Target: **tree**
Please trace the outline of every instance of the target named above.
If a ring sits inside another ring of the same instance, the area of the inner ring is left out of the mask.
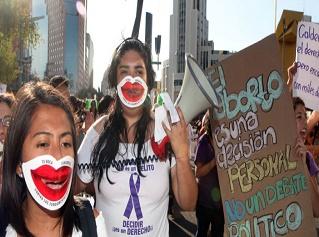
[[[99,89],[98,91],[94,88],[85,88],[81,89],[81,90],[77,92],[76,97],[80,98],[81,99],[91,98],[92,99],[95,94],[98,101],[104,96],[102,92]]]
[[[77,97],[82,99],[89,98],[93,98],[94,94],[97,94],[97,92],[95,88],[84,88],[79,91],[78,92],[76,95]]]
[[[30,47],[35,47],[38,43],[40,37],[38,33],[37,25],[32,19],[30,13],[30,0],[0,0],[0,82],[4,83],[8,83],[16,80],[19,72],[18,63],[18,56],[21,51],[25,48]]]
[[[18,72],[17,66],[16,55],[15,51],[13,49],[11,39],[5,38],[2,32],[0,32],[0,82],[5,83],[7,83],[15,79]]]

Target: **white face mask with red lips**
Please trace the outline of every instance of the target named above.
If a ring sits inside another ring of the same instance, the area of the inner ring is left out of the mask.
[[[139,77],[126,76],[117,86],[117,92],[120,99],[122,103],[126,106],[130,108],[134,108],[138,107],[143,104],[147,96],[148,89],[147,85],[143,79]]]
[[[66,156],[59,160],[56,160],[53,156],[49,155],[42,155],[36,157],[30,161],[22,163],[22,169],[24,178],[28,189],[31,195],[36,202],[41,206],[46,209],[53,211],[60,209],[64,204],[69,194],[72,182],[72,178],[74,165],[74,158],[70,156]]]

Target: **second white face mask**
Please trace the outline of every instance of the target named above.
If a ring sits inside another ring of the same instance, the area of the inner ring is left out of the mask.
[[[138,107],[143,104],[147,96],[148,89],[147,85],[143,79],[139,77],[135,77],[127,76],[117,85],[117,92],[120,99],[122,103],[126,106],[130,108],[134,108]]]
[[[69,194],[72,182],[72,178],[74,165],[74,158],[70,156],[66,156],[59,160],[56,160],[53,156],[49,155],[42,155],[22,164],[22,169],[24,178],[28,189],[31,195],[36,202],[44,208],[52,211],[60,209],[64,204]]]

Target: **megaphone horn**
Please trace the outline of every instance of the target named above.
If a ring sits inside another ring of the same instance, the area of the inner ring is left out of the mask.
[[[210,107],[215,106],[219,106],[216,93],[211,81],[207,78],[195,59],[190,55],[186,55],[186,65],[185,70],[182,87],[174,106],[180,106],[186,121],[188,123],[199,114]]]

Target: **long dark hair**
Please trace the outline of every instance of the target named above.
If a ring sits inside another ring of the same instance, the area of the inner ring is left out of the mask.
[[[122,115],[122,109],[118,96],[115,97],[114,109],[110,112],[108,120],[104,123],[104,129],[99,138],[98,141],[93,150],[92,157],[93,176],[98,179],[98,189],[100,189],[100,184],[104,171],[106,172],[106,176],[109,182],[112,183],[108,176],[108,169],[112,164],[118,169],[124,168],[114,164],[115,158],[118,152],[120,142],[128,143],[128,136],[125,119]],[[151,90],[154,85],[155,73],[152,67],[151,61],[152,62],[150,49],[140,41],[134,38],[130,38],[124,40],[116,49],[106,75],[110,88],[116,88],[117,84],[117,69],[121,59],[126,52],[130,50],[136,51],[142,58],[145,64],[147,75],[147,81],[148,89]],[[137,154],[135,154],[135,162],[139,174],[142,175],[140,166],[142,161],[141,154],[149,124],[152,119],[150,115],[151,109],[151,105],[150,100],[146,100],[143,106],[143,110],[142,115],[135,125],[136,131],[135,137],[133,142],[135,147],[137,145]]]
[[[33,236],[27,228],[24,218],[25,214],[22,206],[27,194],[27,189],[25,180],[17,176],[16,169],[21,162],[22,156],[22,148],[31,125],[32,117],[38,107],[42,104],[52,105],[60,108],[64,110],[70,123],[73,142],[75,165],[77,160],[76,155],[76,136],[73,115],[68,101],[56,90],[51,86],[42,82],[31,82],[23,86],[18,92],[16,102],[13,106],[12,122],[9,127],[7,137],[5,141],[4,148],[3,173],[3,181],[1,194],[0,207],[2,215],[0,219],[2,228],[10,224],[16,230],[19,235],[29,237]],[[74,212],[73,207],[74,202],[73,197],[75,178],[75,170],[74,168],[71,189],[66,202],[60,210],[60,223],[62,220],[62,230],[63,236],[71,236],[74,226],[79,227],[77,218]],[[0,235],[4,232],[1,229]]]
[[[293,109],[296,110],[297,106],[300,105],[304,106],[305,108],[305,104],[303,100],[299,97],[293,97]]]

